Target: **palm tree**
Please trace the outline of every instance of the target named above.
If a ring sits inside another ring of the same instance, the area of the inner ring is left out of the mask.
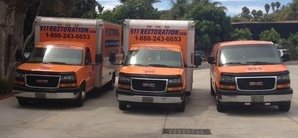
[[[251,11],[251,13],[256,21],[257,15],[257,11],[255,9]]]
[[[278,11],[281,5],[280,2],[276,2],[275,4]]]
[[[265,7],[264,5],[266,13],[268,14],[270,10],[270,5],[269,4],[265,4]]]
[[[272,1],[271,6],[273,12],[275,11],[275,7],[277,5],[273,2]]]
[[[187,11],[187,10],[189,6],[188,0],[171,0],[172,5],[173,5],[171,9],[171,15],[173,19],[180,19],[184,17],[186,15]]]

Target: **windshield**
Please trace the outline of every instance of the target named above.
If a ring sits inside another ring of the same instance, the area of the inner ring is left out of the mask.
[[[182,53],[173,51],[165,50],[152,50],[145,49],[141,50],[133,50],[129,52],[126,60],[125,65],[130,65],[147,66],[166,67],[181,67],[182,65],[182,61],[181,54]]]
[[[237,46],[223,47],[220,52],[220,63],[221,65],[246,64],[250,64],[254,65],[261,64],[277,64],[281,63],[281,59],[280,58],[277,50],[274,46],[268,45],[257,46],[253,46],[249,45],[251,46]]]
[[[81,65],[82,63],[82,50],[80,49],[61,48],[50,47],[47,47],[45,48],[37,48],[33,49],[33,50],[27,61],[27,62],[44,63],[62,64],[75,65]]]

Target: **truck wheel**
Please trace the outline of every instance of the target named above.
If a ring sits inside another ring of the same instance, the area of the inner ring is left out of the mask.
[[[217,98],[216,103],[216,105],[217,111],[222,113],[226,112],[226,106],[222,104],[224,103],[220,102]]]
[[[86,95],[85,89],[83,88],[81,88],[81,91],[78,97],[75,99],[74,104],[76,107],[80,107],[83,106]]]
[[[284,112],[288,112],[289,111],[291,106],[291,102],[287,102],[286,104],[278,105],[279,111]]]
[[[211,95],[213,96],[217,95],[216,94],[212,86],[212,80],[210,78],[210,87]]]
[[[186,102],[186,98],[183,99],[185,100],[181,101],[183,102],[177,105],[176,106],[176,111],[179,112],[184,112],[185,110]]]
[[[113,73],[112,80],[107,83],[107,89],[109,90],[113,90],[114,89],[115,79],[115,73]]]
[[[123,111],[127,110],[128,109],[127,104],[126,104],[119,102],[119,109]]]
[[[18,98],[17,99],[20,106],[24,106],[29,105],[29,100],[28,99]]]

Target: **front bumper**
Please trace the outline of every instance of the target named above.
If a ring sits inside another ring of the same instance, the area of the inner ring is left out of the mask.
[[[78,88],[66,88],[60,89],[62,88],[52,89],[36,89],[30,88],[23,86],[15,86],[13,90],[14,96],[18,98],[23,98],[40,99],[75,99],[78,97],[80,93],[80,89]]]
[[[279,90],[267,92],[244,92],[246,93],[240,92],[226,92],[217,90],[218,100],[221,102],[241,103],[269,103],[284,102],[288,102],[292,100],[293,94],[293,90],[291,89],[287,89],[289,90]]]
[[[182,103],[186,95],[185,92],[172,94],[164,94],[160,95],[152,94],[139,94],[131,92],[125,92],[117,90],[116,91],[116,97],[119,102],[134,103],[145,103],[162,104],[178,104]]]

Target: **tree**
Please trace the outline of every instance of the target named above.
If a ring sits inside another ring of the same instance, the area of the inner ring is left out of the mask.
[[[269,29],[271,30],[266,30],[262,32],[261,32],[260,36],[259,36],[261,40],[272,41],[273,43],[277,43],[281,38],[279,33],[273,28]]]
[[[279,10],[280,6],[281,6],[280,2],[277,1],[275,4],[277,10]]]
[[[252,18],[250,14],[250,12],[249,8],[248,8],[244,6],[242,9],[242,13],[240,14],[241,16],[241,18],[243,18],[247,20],[248,21]]]
[[[257,20],[260,20],[263,16],[263,11],[262,10],[258,10],[257,13]]]
[[[270,10],[270,5],[269,4],[265,4],[264,9],[265,7],[266,14],[268,14]]]
[[[262,10],[258,10],[257,12],[257,16],[260,17],[264,16],[263,15],[263,11]]]
[[[2,18],[0,20],[1,25],[0,28],[0,53],[1,57],[0,62],[0,81],[9,81],[9,79],[13,78],[13,76],[15,69],[16,62],[14,56],[17,48],[22,48],[24,43],[24,21],[26,18],[26,14],[28,11],[29,7],[34,7],[35,11],[36,14],[37,12],[38,6],[41,6],[41,1],[39,0],[26,1],[22,0],[1,0],[0,3],[0,14]]]
[[[240,29],[236,28],[232,33],[231,36],[233,40],[250,40],[252,38],[252,34],[248,28],[244,28]]]
[[[112,18],[108,17],[108,21],[121,24],[124,20],[125,19],[158,19],[160,15],[160,14],[157,9],[153,7],[153,4],[157,2],[159,2],[159,0],[124,0],[122,4],[117,6],[113,8],[112,13],[109,13]],[[99,18],[106,20],[107,16],[106,15],[108,14],[103,12],[103,14],[99,15]]]
[[[224,10],[212,4],[198,3],[193,7],[187,15],[186,18],[187,19],[195,20],[196,22],[196,42],[198,47],[212,48],[213,44],[220,41],[229,40],[230,38],[231,26],[230,22],[230,18],[227,17]]]
[[[292,20],[297,20],[298,18],[298,0],[293,0],[293,2],[294,3],[290,4],[290,8],[291,10],[289,15],[289,19]]]
[[[294,33],[296,34],[290,34],[290,35],[287,42],[289,42],[284,45],[285,47],[286,45],[287,50],[288,48],[291,54],[291,59],[298,59],[298,33]]]
[[[275,2],[272,2],[271,5],[272,11],[275,12],[275,6],[276,6]]]
[[[174,19],[180,19],[184,18],[187,13],[189,8],[190,8],[190,3],[188,3],[188,0],[171,0],[172,5],[173,5],[170,11],[171,15],[171,18]]]
[[[257,18],[257,11],[255,9],[251,11],[251,13],[253,16],[254,20],[258,19]]]

